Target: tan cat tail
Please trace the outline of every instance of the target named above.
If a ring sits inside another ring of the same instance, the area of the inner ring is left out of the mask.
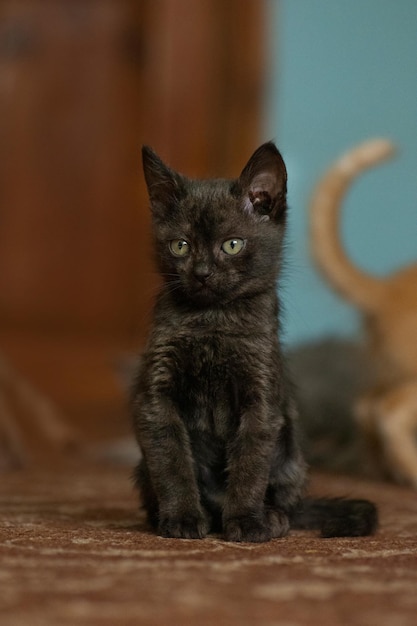
[[[340,295],[365,311],[372,311],[380,297],[384,292],[384,280],[370,275],[362,271],[354,265],[346,255],[341,243],[339,232],[339,217],[342,201],[348,189],[356,177],[366,170],[391,157],[395,150],[394,145],[386,139],[373,139],[365,142],[354,148],[341,157],[330,167],[317,184],[310,205],[310,232],[312,253],[318,267],[328,281]]]

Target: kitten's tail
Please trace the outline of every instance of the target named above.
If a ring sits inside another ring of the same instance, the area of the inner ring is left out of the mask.
[[[307,498],[299,503],[291,518],[291,527],[295,529],[301,529],[320,530],[321,536],[326,538],[335,537],[349,537],[370,535],[374,533],[378,524],[378,517],[377,510],[374,504],[366,500],[355,500],[339,498],[327,498],[313,499]]]
[[[380,298],[384,293],[384,280],[370,275],[362,271],[354,265],[346,255],[342,246],[339,235],[339,212],[342,201],[349,187],[356,177],[367,169],[389,158],[394,152],[394,145],[387,140],[376,139],[365,142],[349,151],[332,165],[323,176],[317,185],[310,204],[310,229],[312,253],[319,268],[330,283],[343,297],[351,301],[364,311],[372,311]]]

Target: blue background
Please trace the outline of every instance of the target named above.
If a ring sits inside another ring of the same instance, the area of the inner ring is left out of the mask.
[[[364,175],[352,189],[344,206],[342,229],[344,244],[351,258],[364,269],[382,275],[417,259],[417,0],[365,0],[350,2],[343,0],[268,0],[271,67],[269,71],[267,106],[263,138],[276,140],[288,166],[290,218],[286,263],[281,294],[285,309],[284,319],[285,341],[292,344],[325,335],[349,335],[359,330],[357,312],[337,297],[318,275],[312,265],[309,254],[307,214],[308,199],[319,176],[335,157],[354,145],[372,137],[386,137],[395,142],[399,149],[396,159]]]

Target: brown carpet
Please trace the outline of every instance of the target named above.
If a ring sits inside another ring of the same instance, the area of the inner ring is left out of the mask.
[[[200,626],[247,625],[278,626],[315,625],[414,626],[417,622],[417,493],[408,489],[385,484],[357,482],[347,478],[314,476],[311,490],[328,495],[344,493],[374,499],[380,508],[381,528],[373,538],[321,539],[309,532],[294,532],[287,538],[260,545],[229,544],[214,536],[202,541],[169,540],[154,536],[144,525],[126,468],[86,465],[53,471],[24,471],[0,475],[0,623],[4,626],[130,625],[163,626]]]

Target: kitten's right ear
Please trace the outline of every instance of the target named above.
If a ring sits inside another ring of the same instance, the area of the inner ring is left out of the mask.
[[[286,206],[287,176],[285,164],[281,155],[273,142],[267,142],[260,146],[254,153],[244,168],[239,178],[239,184],[243,194],[243,204],[244,210],[250,213],[267,219],[278,220],[285,214]]]
[[[142,153],[143,170],[153,213],[157,215],[163,213],[171,207],[180,199],[184,192],[184,179],[182,176],[165,165],[158,155],[149,146],[142,146]]]

